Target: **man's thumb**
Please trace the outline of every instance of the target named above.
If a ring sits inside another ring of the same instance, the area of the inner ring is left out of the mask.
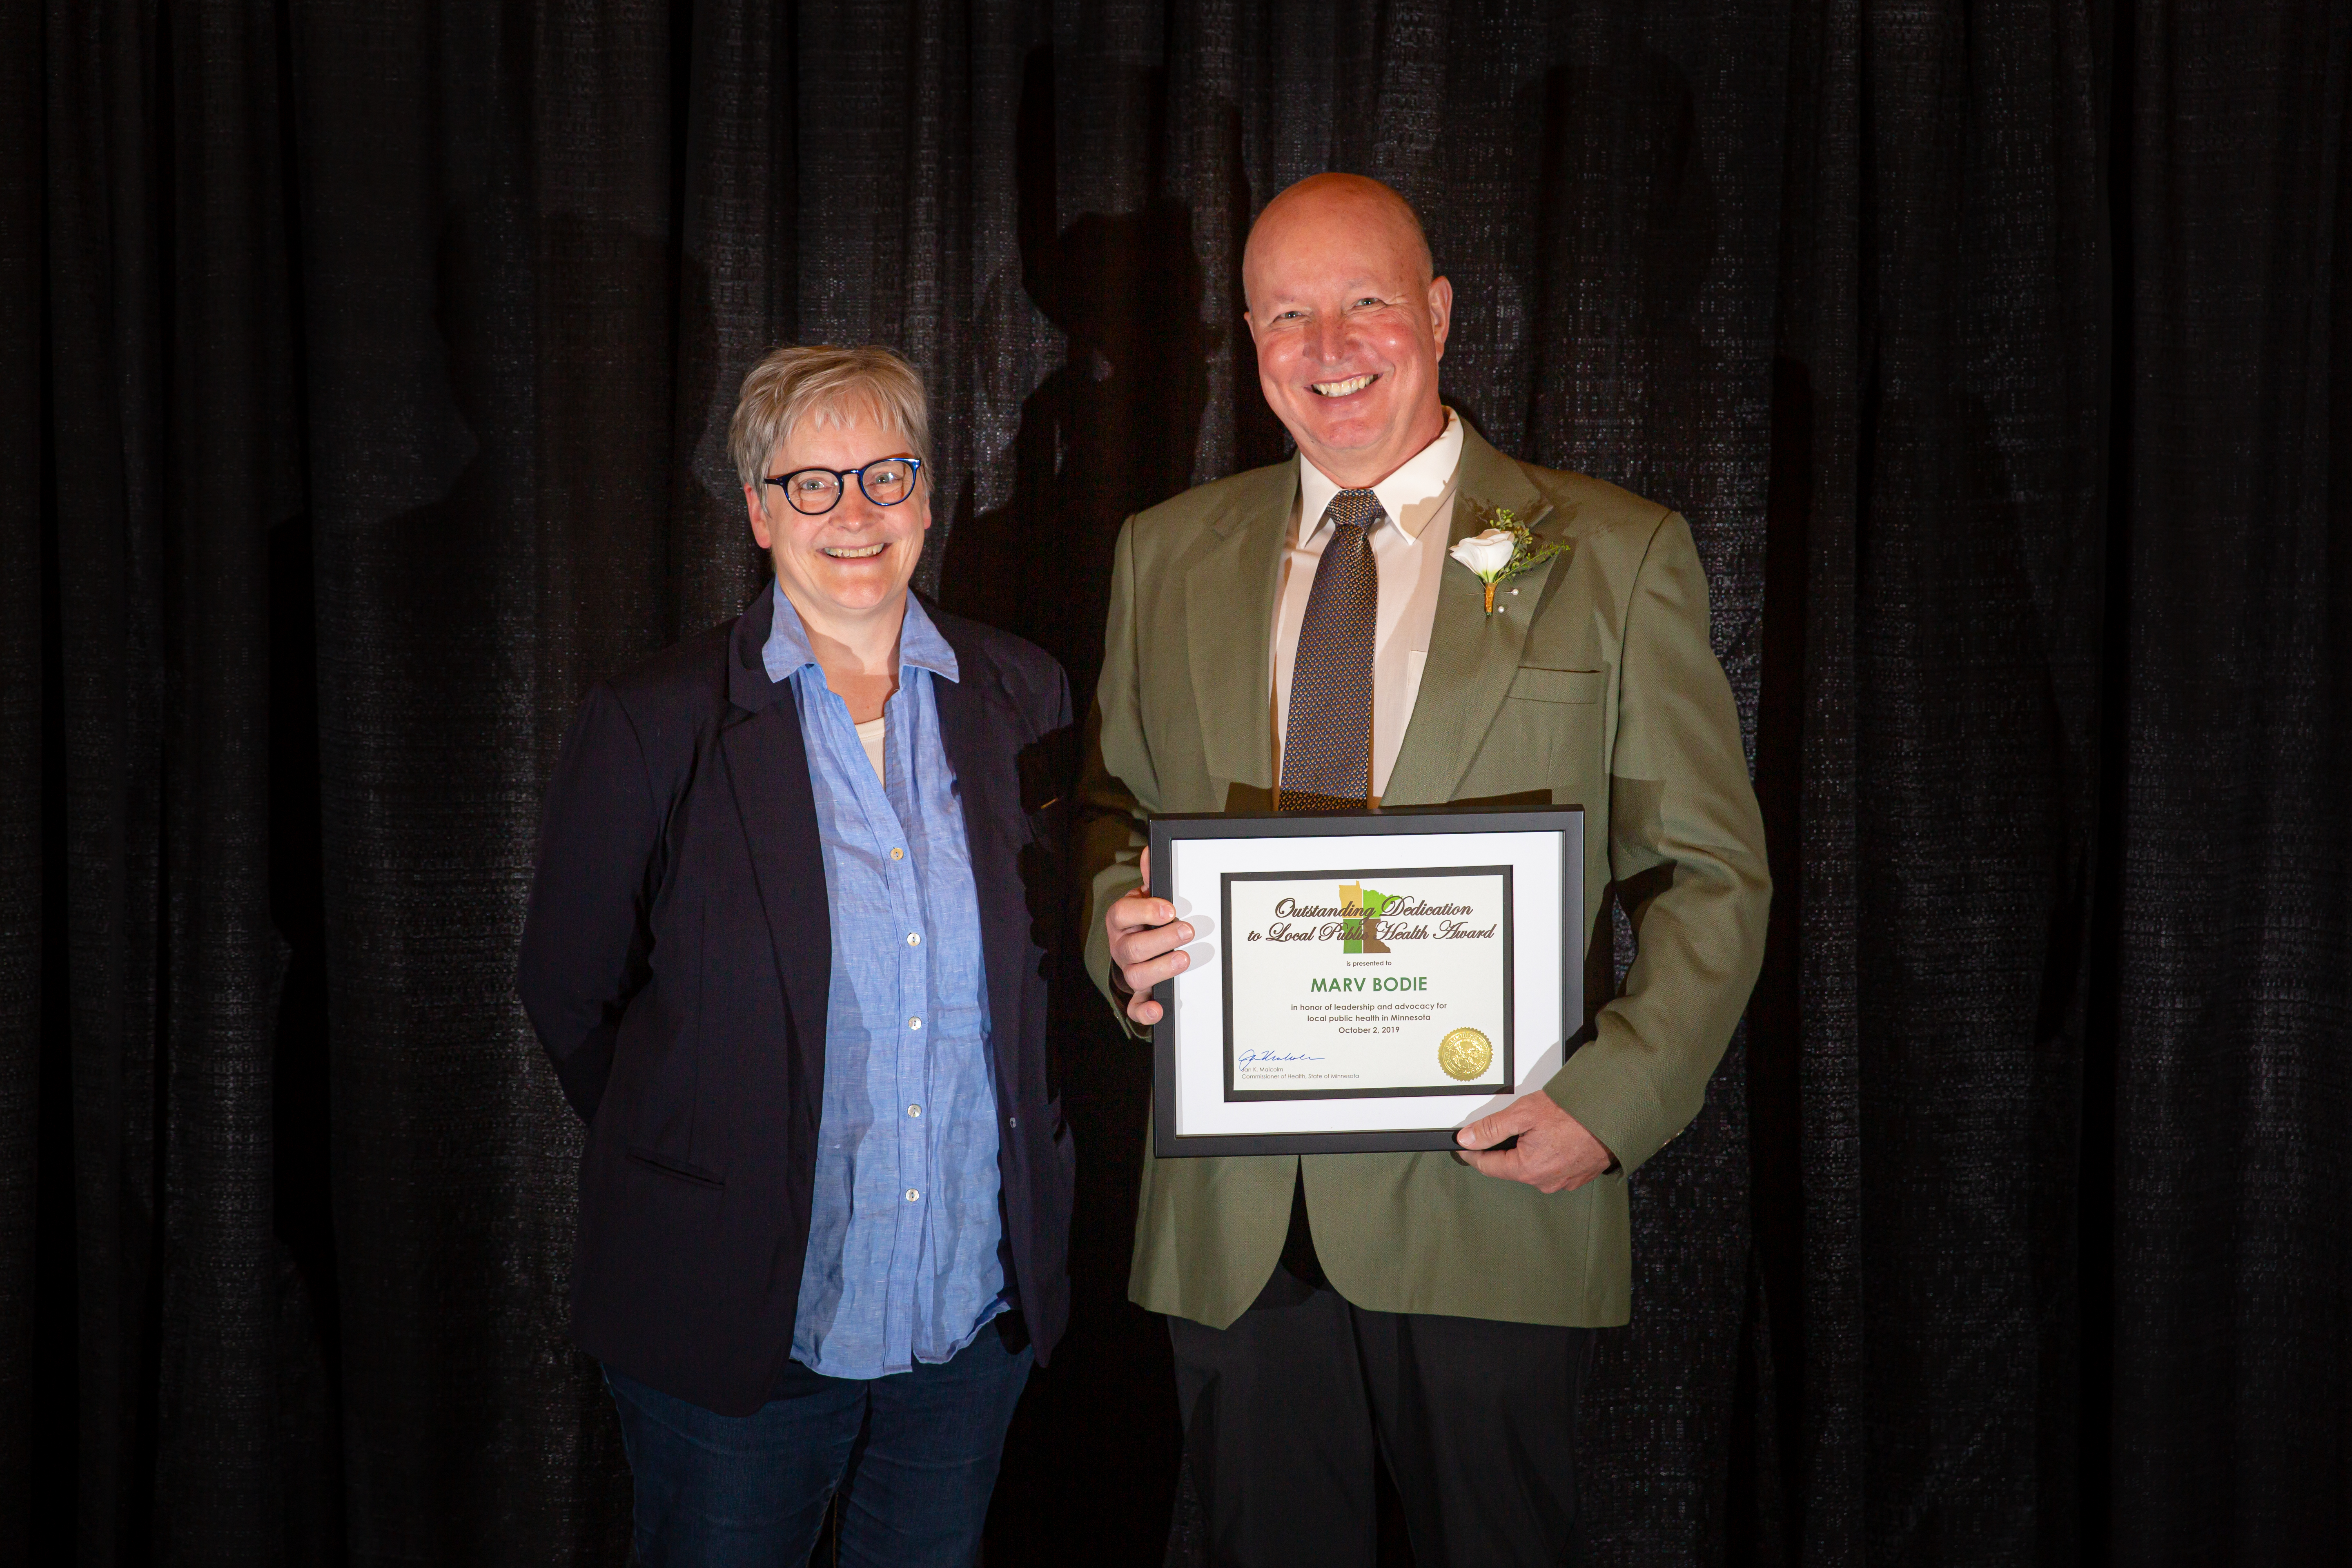
[[[1516,1130],[1502,1126],[1508,1114],[1508,1109],[1500,1111],[1467,1125],[1459,1131],[1457,1141],[1461,1146],[1474,1149],[1484,1148],[1503,1141]]]

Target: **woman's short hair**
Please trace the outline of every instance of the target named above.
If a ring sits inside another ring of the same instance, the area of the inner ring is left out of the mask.
[[[777,445],[790,437],[804,420],[814,419],[820,427],[837,426],[860,415],[901,431],[913,456],[929,465],[928,402],[920,374],[897,353],[878,345],[782,347],[767,355],[745,376],[730,426],[729,450],[743,486],[756,490],[767,477],[763,470]]]

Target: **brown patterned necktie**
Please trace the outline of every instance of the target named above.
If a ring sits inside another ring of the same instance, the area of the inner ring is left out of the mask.
[[[1341,489],[1322,514],[1333,526],[1318,565],[1297,639],[1286,727],[1277,809],[1288,811],[1364,809],[1370,804],[1374,648],[1378,605],[1378,570],[1368,534],[1384,514],[1372,489]]]

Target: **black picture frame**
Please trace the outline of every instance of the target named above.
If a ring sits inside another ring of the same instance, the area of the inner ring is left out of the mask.
[[[1150,823],[1149,840],[1153,866],[1173,868],[1173,847],[1183,840],[1393,836],[1406,833],[1561,833],[1561,931],[1574,942],[1581,931],[1581,866],[1570,860],[1570,846],[1581,854],[1584,811],[1580,805],[1517,807],[1427,806],[1330,813],[1170,814]],[[1456,1148],[1454,1126],[1368,1131],[1180,1135],[1176,1129],[1174,984],[1166,980],[1153,989],[1163,1021],[1154,1027],[1153,1152],[1158,1158],[1312,1153],[1449,1152]],[[1581,1016],[1582,954],[1563,954],[1559,966],[1563,1027],[1572,1032]],[[1289,1093],[1278,1098],[1300,1100],[1381,1097],[1397,1091]],[[1506,966],[1516,984],[1517,939],[1514,931],[1506,942]],[[1516,1054],[1507,1057],[1506,1085],[1516,1084]],[[1232,1050],[1229,1005],[1223,1043],[1228,1064]],[[1466,1092],[1489,1096],[1496,1092],[1492,1086],[1475,1086]]]

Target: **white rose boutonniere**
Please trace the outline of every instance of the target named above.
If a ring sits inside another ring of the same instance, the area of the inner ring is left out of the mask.
[[[1490,525],[1478,533],[1456,542],[1448,553],[1480,579],[1485,586],[1485,611],[1493,614],[1495,586],[1547,562],[1566,550],[1566,545],[1559,541],[1538,545],[1530,531],[1507,509],[1496,509],[1484,520]]]

